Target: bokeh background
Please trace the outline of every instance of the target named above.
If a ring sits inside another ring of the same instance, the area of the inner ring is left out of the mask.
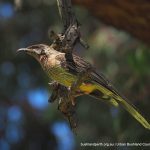
[[[76,136],[70,129],[68,123],[57,109],[57,101],[53,104],[48,103],[48,99],[51,94],[51,90],[48,86],[49,80],[42,70],[40,66],[34,59],[29,56],[22,54],[17,55],[15,51],[19,48],[26,47],[33,44],[43,43],[48,44],[52,43],[48,36],[48,28],[57,32],[62,32],[62,25],[55,0],[28,0],[24,1],[18,0],[1,0],[0,3],[0,150],[71,150],[82,149],[79,143],[90,142],[150,142],[150,132],[146,130],[125,111],[123,109],[111,107],[104,103],[87,96],[82,96],[77,99],[77,111],[79,122]],[[75,6],[75,10],[78,20],[82,25],[81,29],[83,38],[90,44],[90,50],[84,50],[82,46],[77,45],[75,53],[83,57],[94,65],[97,69],[105,74],[108,79],[110,79],[120,92],[124,94],[142,113],[148,119],[150,119],[150,112],[149,108],[150,104],[150,51],[148,47],[125,32],[107,26],[101,22],[83,7]],[[85,149],[92,149],[90,146]],[[131,149],[131,146],[125,149]]]

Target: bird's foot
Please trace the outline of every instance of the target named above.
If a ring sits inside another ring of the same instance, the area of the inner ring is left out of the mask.
[[[75,105],[75,99],[77,91],[80,91],[80,89],[79,89],[83,82],[85,82],[87,80],[92,69],[93,68],[89,68],[85,71],[83,71],[80,73],[79,74],[76,81],[72,83],[71,88],[70,86],[68,90],[69,92],[69,97],[72,103],[72,105]]]

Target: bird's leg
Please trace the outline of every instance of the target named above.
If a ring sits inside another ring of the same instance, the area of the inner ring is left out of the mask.
[[[49,84],[52,89],[52,93],[48,100],[48,102],[52,103],[53,102],[57,99],[58,99],[58,93],[60,85],[56,82],[55,81],[50,83]]]
[[[76,81],[72,83],[71,87],[69,89],[69,96],[71,100],[73,106],[74,104],[75,106],[75,100],[74,102],[76,94],[77,91],[84,81],[88,79],[89,75],[92,70],[91,66],[90,68],[89,68],[86,70],[79,73]]]

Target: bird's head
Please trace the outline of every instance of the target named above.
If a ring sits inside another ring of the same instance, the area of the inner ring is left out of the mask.
[[[46,59],[51,52],[50,46],[43,44],[36,44],[38,45],[33,45],[26,48],[22,48],[17,50],[17,52],[24,52],[32,56],[38,61],[41,63],[44,59]]]

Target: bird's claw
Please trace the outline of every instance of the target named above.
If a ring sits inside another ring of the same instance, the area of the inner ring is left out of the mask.
[[[89,68],[85,71],[82,71],[78,76],[77,80],[74,82],[72,84],[68,89],[69,93],[69,99],[71,100],[73,107],[75,104],[75,96],[77,91],[79,91],[79,89],[82,84],[88,77],[92,69],[93,68]]]
[[[58,82],[54,81],[47,84],[53,89],[57,88],[59,84]]]

